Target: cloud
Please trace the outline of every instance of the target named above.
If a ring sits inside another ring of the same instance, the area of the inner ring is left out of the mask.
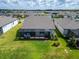
[[[0,8],[4,9],[2,8],[7,9],[76,9],[74,8],[79,9],[78,5],[79,7],[79,0],[0,0]],[[72,6],[73,6],[73,7],[72,8]]]

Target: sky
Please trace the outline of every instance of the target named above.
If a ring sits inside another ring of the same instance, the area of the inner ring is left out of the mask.
[[[24,9],[29,10],[40,9],[44,10],[42,9],[79,9],[79,0],[0,0],[0,9]]]

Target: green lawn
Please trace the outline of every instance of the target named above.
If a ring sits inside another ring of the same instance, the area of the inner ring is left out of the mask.
[[[57,47],[52,46],[52,45],[54,41],[52,40],[45,40],[41,41],[37,40],[19,40],[15,39],[16,37],[16,33],[18,29],[23,25],[21,23],[6,33],[1,36],[0,37],[0,59],[79,59],[79,50],[73,50],[75,49],[70,50],[67,46],[66,48],[67,43],[60,37],[59,38],[60,45],[61,46]]]

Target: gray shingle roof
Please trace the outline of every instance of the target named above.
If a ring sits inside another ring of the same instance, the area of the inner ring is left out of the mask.
[[[62,28],[67,29],[79,29],[79,21],[73,20],[67,18],[63,19],[59,18],[61,19],[54,19]]]
[[[0,27],[2,27],[3,26],[16,20],[16,18],[8,17],[4,16],[0,16]]]
[[[50,16],[29,16],[29,17],[25,19],[24,23],[22,28],[25,29],[55,29],[52,19],[51,20]]]

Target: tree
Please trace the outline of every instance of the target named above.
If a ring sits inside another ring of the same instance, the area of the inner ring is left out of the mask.
[[[70,44],[72,47],[76,47],[76,36],[74,32],[72,32],[68,35],[70,35]]]

